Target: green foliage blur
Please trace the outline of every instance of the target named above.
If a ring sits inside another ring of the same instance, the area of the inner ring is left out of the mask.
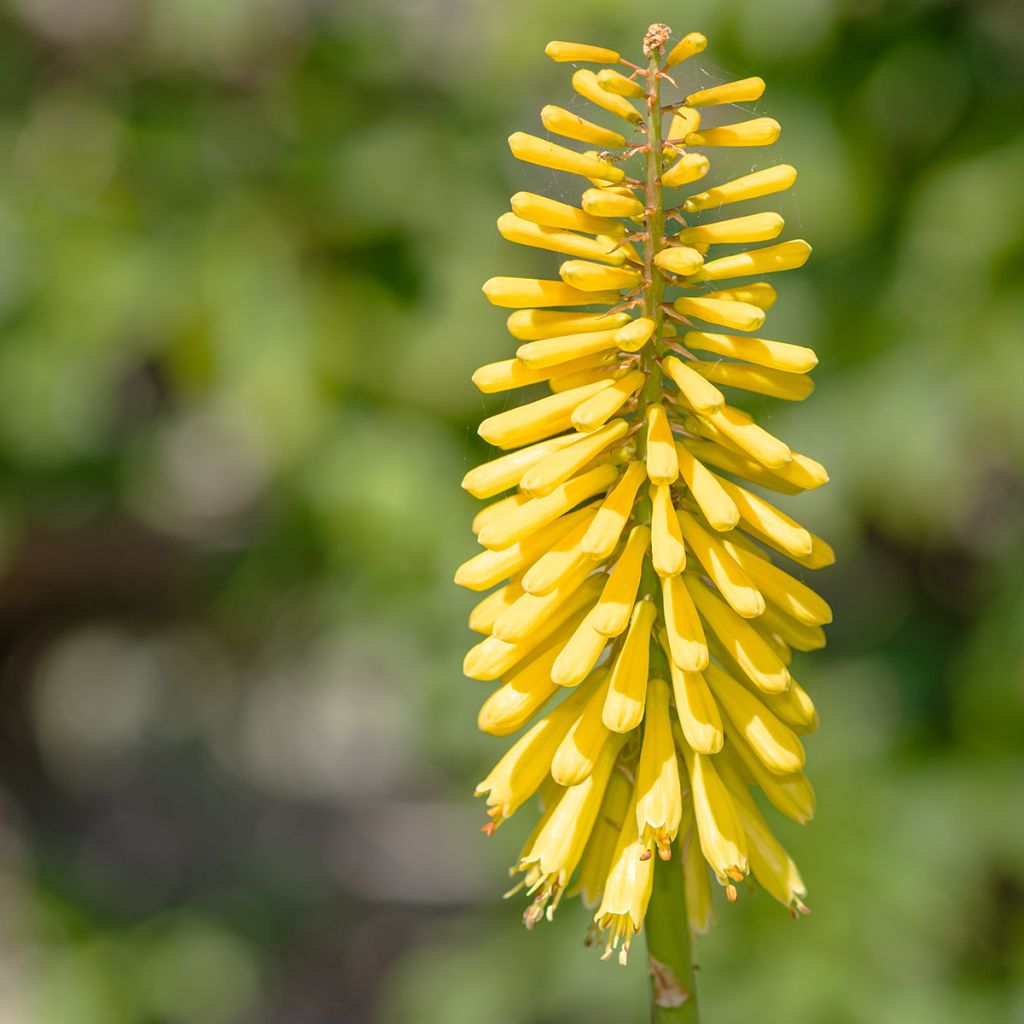
[[[455,590],[450,573],[472,551],[462,473],[487,455],[474,427],[489,408],[468,382],[473,367],[511,353],[502,317],[479,293],[486,276],[552,270],[552,260],[502,243],[493,227],[511,193],[529,182],[564,198],[565,185],[515,165],[504,142],[512,130],[537,130],[541,104],[574,105],[566,68],[543,58],[548,38],[595,42],[635,54],[649,21],[710,36],[708,56],[679,71],[690,88],[755,73],[769,83],[759,108],[784,124],[776,155],[800,167],[786,229],[816,246],[807,269],[782,278],[770,336],[815,347],[817,392],[797,409],[772,404],[768,426],[830,466],[832,483],[799,501],[799,516],[836,545],[838,564],[815,578],[837,611],[828,649],[796,665],[821,710],[822,729],[808,744],[820,813],[806,828],[772,818],[805,874],[813,915],[795,923],[763,893],[744,892],[697,948],[704,1020],[805,1024],[999,1024],[1024,1019],[1024,259],[1024,20],[1013,0],[688,0],[684,2],[390,0],[11,0],[0,14],[0,1012],[4,1024],[637,1024],[647,1018],[642,952],[625,971],[582,946],[587,913],[574,903],[529,935],[520,925],[521,900],[500,901],[529,810],[486,840],[471,790],[506,744],[475,732],[485,685],[460,678],[470,596]]]

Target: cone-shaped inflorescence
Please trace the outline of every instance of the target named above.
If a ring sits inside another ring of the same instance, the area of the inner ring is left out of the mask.
[[[472,525],[483,550],[459,567],[455,581],[475,591],[490,591],[471,612],[470,627],[484,637],[464,659],[468,677],[498,683],[479,713],[480,729],[500,737],[525,729],[477,790],[487,796],[490,832],[535,795],[543,811],[514,868],[532,901],[525,914],[528,925],[552,913],[569,886],[595,908],[594,924],[623,958],[645,917],[656,856],[677,859],[685,881],[690,927],[700,933],[711,924],[710,876],[736,898],[735,884],[750,875],[795,914],[806,894],[794,863],[775,839],[749,790],[756,786],[782,814],[804,823],[815,808],[799,736],[817,728],[815,706],[790,672],[793,652],[821,648],[831,609],[798,577],[833,560],[830,546],[777,507],[775,495],[792,495],[827,483],[826,469],[762,427],[740,407],[750,393],[792,401],[808,397],[816,357],[809,347],[759,336],[767,311],[775,301],[774,273],[801,267],[811,250],[804,240],[781,240],[783,218],[746,202],[788,189],[797,176],[793,167],[777,163],[727,181],[712,172],[718,147],[767,146],[780,134],[775,120],[727,113],[762,96],[760,77],[725,83],[667,103],[663,83],[677,87],[671,68],[704,49],[705,38],[694,32],[672,46],[665,26],[653,26],[645,42],[646,67],[637,67],[604,47],[552,41],[548,56],[577,65],[571,85],[594,109],[545,106],[539,115],[547,136],[516,132],[508,141],[516,158],[566,173],[574,203],[519,191],[497,224],[504,239],[558,254],[562,261],[552,279],[493,277],[482,289],[493,305],[512,309],[507,328],[518,345],[514,357],[479,369],[473,380],[486,393],[529,388],[522,402],[483,421],[478,433],[501,452],[465,475],[464,488],[487,503]]]

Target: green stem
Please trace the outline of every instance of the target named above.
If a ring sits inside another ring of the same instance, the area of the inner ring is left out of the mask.
[[[684,885],[678,843],[669,861],[660,861],[655,865],[653,888],[644,926],[651,983],[651,1019],[654,1024],[698,1024],[698,1015]],[[656,48],[649,54],[647,108],[647,150],[645,199],[647,236],[644,247],[644,270],[646,283],[643,314],[655,322],[653,338],[642,350],[641,367],[648,377],[638,402],[638,418],[642,425],[648,404],[659,400],[662,383],[660,360],[664,347],[662,302],[665,284],[663,276],[654,262],[655,255],[664,247],[665,217],[661,180],[662,142],[661,80],[659,76],[661,49]],[[648,557],[645,571],[653,577]]]
[[[675,844],[671,860],[658,862],[655,867],[652,893],[644,924],[650,977],[651,1017],[652,1024],[698,1024],[699,1019],[684,887],[678,844]]]

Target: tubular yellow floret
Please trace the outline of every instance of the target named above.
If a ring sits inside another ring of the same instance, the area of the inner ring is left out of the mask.
[[[741,566],[718,540],[702,528],[694,517],[682,510],[677,513],[685,544],[696,556],[706,573],[735,612],[745,618],[752,618],[762,614],[766,610],[764,597]]]
[[[572,85],[575,91],[598,106],[633,124],[640,124],[644,118],[631,103],[623,97],[607,91],[602,88],[594,72],[584,69],[575,72],[572,78]],[[623,176],[612,180],[598,173],[587,176],[612,181],[621,181]]]
[[[597,72],[597,80],[603,90],[621,96],[632,98],[642,98],[646,96],[645,91],[639,83],[634,80],[623,75],[615,70],[607,68]]]
[[[578,406],[610,385],[604,382],[594,384],[553,395],[490,417],[482,422],[478,428],[480,436],[497,447],[509,448],[527,444],[561,432],[570,426],[572,415]]]
[[[553,169],[614,183],[622,181],[625,176],[623,171],[609,162],[596,157],[581,153],[522,132],[515,132],[509,138],[509,145],[513,154],[517,159]]]
[[[673,305],[677,312],[684,316],[702,319],[715,324],[738,330],[757,330],[763,325],[765,318],[764,312],[760,307],[746,303],[707,297],[693,297],[685,296],[675,300]]]
[[[713,280],[750,276],[799,268],[805,264],[811,253],[811,248],[805,240],[795,240],[706,262],[703,266],[693,277],[694,281]]]
[[[702,193],[690,197],[682,203],[684,212],[693,213],[731,203],[759,197],[783,191],[791,186],[797,177],[797,170],[786,163],[754,172],[716,186]]]
[[[559,274],[568,285],[583,291],[598,292],[616,289],[634,288],[640,283],[641,277],[639,272],[628,268],[608,266],[593,263],[586,260],[570,260],[562,263],[559,269]]]
[[[682,572],[686,563],[685,549],[677,517],[673,506],[670,487],[666,485],[658,485],[650,488],[652,505],[651,518],[651,542],[652,564],[658,575],[663,577],[676,575]]]
[[[654,258],[655,265],[664,270],[674,274],[685,276],[692,274],[703,264],[703,255],[695,249],[681,245],[663,249]]]
[[[626,436],[629,426],[624,419],[616,419],[599,430],[582,436],[576,443],[547,457],[527,470],[521,479],[520,486],[531,497],[541,497],[549,494],[567,481],[601,453],[605,448]]]
[[[635,370],[608,386],[598,393],[580,403],[572,414],[572,425],[579,430],[588,432],[596,429],[617,413],[620,409],[645,382],[645,374],[639,370]]]
[[[683,229],[677,236],[678,241],[684,244],[706,243],[711,244],[731,244],[770,240],[778,236],[784,226],[784,219],[775,212],[767,212],[718,221]]]
[[[582,543],[582,550],[593,559],[606,559],[615,547],[632,510],[637,492],[646,475],[645,466],[639,462],[630,463],[618,482],[603,502]]]
[[[685,672],[701,672],[709,663],[709,651],[702,623],[682,575],[667,576],[662,579],[662,591],[667,643],[671,662]]]
[[[692,132],[686,138],[686,144],[692,146],[715,146],[738,147],[771,145],[778,137],[782,127],[772,118],[762,117],[738,123]]]
[[[774,369],[797,373],[807,373],[817,365],[818,359],[811,348],[765,339],[691,331],[684,335],[682,342],[685,348],[712,352],[718,355],[741,360]]]
[[[656,613],[654,602],[643,600],[636,602],[622,646],[612,666],[608,691],[602,713],[602,721],[609,730],[616,733],[625,733],[635,728],[643,720],[648,684],[649,647],[651,631]]]
[[[651,404],[647,412],[646,463],[648,476],[652,484],[661,485],[674,483],[678,476],[678,459],[669,421],[663,406],[659,404]]]
[[[619,53],[611,49],[594,45],[562,41],[549,41],[546,46],[544,52],[548,57],[557,62],[583,62],[603,64],[614,64],[619,62],[620,57]]]
[[[650,528],[645,525],[637,525],[631,531],[624,548],[609,576],[601,595],[589,617],[590,625],[598,632],[609,637],[619,636],[626,628],[636,599],[643,566],[643,561],[650,544]]]
[[[681,787],[669,712],[669,686],[663,679],[653,678],[649,682],[642,748],[638,764],[636,787],[637,797],[635,812],[641,842],[649,849],[656,846],[660,858],[667,860],[671,855],[671,842],[677,835],[682,813]]]
[[[497,221],[498,230],[504,239],[515,243],[564,254],[599,260],[614,265],[622,265],[625,261],[625,256],[621,251],[613,251],[614,244],[600,236],[593,238],[567,230],[545,227],[511,213],[504,213]]]
[[[670,68],[697,54],[701,53],[707,46],[707,38],[699,32],[692,32],[683,37],[668,54],[665,63],[666,68]]]
[[[765,82],[759,77],[751,77],[716,86],[689,94],[685,101],[688,107],[697,107],[728,103],[742,103],[755,101],[761,97],[765,88]]]
[[[593,188],[585,191],[582,196],[581,201],[583,209],[589,214],[600,217],[622,217],[635,218],[642,217],[644,210],[643,203],[630,194],[621,194],[615,191]]]
[[[541,122],[547,130],[564,137],[604,147],[613,147],[620,148],[626,146],[626,139],[619,133],[602,127],[556,105],[546,105],[541,112]]]
[[[630,321],[627,313],[596,313],[555,311],[543,309],[521,309],[509,315],[506,323],[510,334],[519,341],[540,340],[563,335],[620,328]],[[564,282],[556,282],[563,287]]]
[[[678,388],[689,404],[699,413],[710,414],[720,410],[724,407],[724,397],[721,392],[693,370],[683,361],[672,355],[663,360],[663,368]]]
[[[804,374],[797,374],[784,371],[734,363],[696,361],[690,364],[694,370],[715,384],[753,392],[785,400],[799,401],[805,399],[814,389],[814,381]]]
[[[623,226],[616,220],[592,216],[583,210],[565,203],[529,192],[521,191],[512,196],[510,202],[514,213],[524,219],[549,228],[557,228],[574,231],[611,236],[621,236],[624,232]]]
[[[516,308],[543,306],[554,306],[602,304],[609,304],[618,300],[618,293],[609,291],[600,293],[580,291],[560,281],[511,277],[491,277],[484,285],[482,290],[490,302],[497,306]]]
[[[648,317],[640,317],[617,330],[615,339],[619,348],[628,352],[635,352],[642,348],[652,336],[656,326],[654,320]]]
[[[670,668],[677,714],[685,741],[698,753],[711,755],[721,751],[724,741],[724,732],[719,710],[702,673],[698,671],[686,671],[670,660]]]
[[[727,531],[733,529],[740,520],[738,509],[718,480],[683,444],[676,442],[677,457],[681,476],[701,511],[713,528],[719,531]]]
[[[522,576],[518,588],[521,592],[536,595],[548,594],[564,582],[566,578],[587,560],[580,550],[580,542],[597,510],[591,506],[586,506],[586,517],[568,533],[559,540],[531,565]],[[512,606],[508,601],[504,601],[501,611],[507,606]],[[493,622],[488,632],[492,632],[494,627]]]
[[[661,181],[664,186],[675,188],[693,182],[704,176],[710,168],[710,163],[706,155],[695,153],[688,153],[683,155],[669,168],[662,173]]]

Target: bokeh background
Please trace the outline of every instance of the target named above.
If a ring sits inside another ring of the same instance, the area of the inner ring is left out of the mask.
[[[471,790],[505,745],[474,731],[482,684],[460,678],[470,597],[450,584],[452,568],[472,551],[461,474],[485,456],[474,427],[489,407],[467,382],[474,366],[510,353],[502,317],[478,291],[486,275],[551,270],[551,260],[501,243],[493,223],[522,182],[552,185],[514,165],[503,140],[513,129],[535,130],[543,102],[573,103],[567,71],[541,55],[548,38],[589,40],[634,53],[650,20],[709,35],[709,56],[682,70],[689,88],[752,73],[770,82],[759,108],[784,123],[777,155],[801,168],[786,219],[816,246],[808,268],[783,278],[771,334],[818,349],[817,393],[800,408],[773,408],[769,425],[830,465],[832,484],[801,500],[801,516],[834,542],[840,561],[816,578],[838,613],[828,649],[800,667],[824,720],[809,748],[820,813],[808,828],[773,819],[803,868],[813,914],[796,924],[763,894],[745,892],[698,948],[705,1020],[832,1024],[999,1024],[1024,1020],[1024,259],[1024,17],[1014,0],[688,0],[681,2],[410,0],[15,0],[0,12],[0,1016],[2,1024],[625,1024],[646,1019],[643,955],[623,971],[582,946],[586,913],[567,903],[555,925],[524,932],[519,901],[498,899],[526,823],[514,821],[487,841]]]

